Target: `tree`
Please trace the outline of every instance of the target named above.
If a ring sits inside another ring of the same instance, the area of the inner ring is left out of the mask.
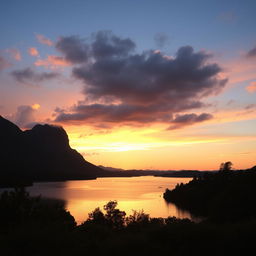
[[[117,203],[117,201],[109,201],[105,206],[104,204],[104,209],[106,212],[105,217],[107,221],[108,224],[114,228],[115,228],[119,229],[123,227],[125,223],[125,217],[126,213],[123,211],[118,210],[120,209],[116,209]]]
[[[89,217],[87,221],[88,222],[92,222],[98,224],[104,224],[106,223],[106,219],[103,212],[101,211],[99,207],[97,207],[93,212],[89,213]]]
[[[227,171],[231,171],[233,163],[229,161],[228,162],[222,163],[221,163],[219,171],[226,172]]]
[[[149,214],[144,213],[144,211],[142,210],[140,211],[133,211],[133,214],[127,217],[126,220],[127,226],[138,226],[138,225],[140,226],[150,223],[150,219]]]

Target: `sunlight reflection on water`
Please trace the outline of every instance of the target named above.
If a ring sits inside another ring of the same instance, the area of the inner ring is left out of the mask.
[[[35,183],[34,186],[28,189],[31,195],[41,195],[44,197],[56,198],[65,200],[67,209],[75,218],[78,223],[80,223],[87,219],[88,213],[92,211],[97,207],[103,208],[104,205],[110,200],[118,200],[118,209],[125,211],[127,215],[131,214],[133,210],[144,210],[144,212],[150,214],[151,217],[163,217],[174,216],[180,218],[188,218],[193,219],[189,212],[183,211],[179,209],[174,205],[166,202],[163,198],[163,194],[166,188],[174,188],[177,183],[188,183],[192,178],[171,178],[161,177],[143,176],[141,177],[129,177],[107,178],[99,178],[96,180],[82,180],[59,182]]]

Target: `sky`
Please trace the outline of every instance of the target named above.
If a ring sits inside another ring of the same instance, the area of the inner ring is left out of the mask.
[[[255,15],[256,4],[254,0],[234,1],[208,1],[122,0],[94,1],[70,0],[23,0],[2,0],[0,11],[0,114],[13,122],[23,129],[31,129],[36,123],[63,126],[69,135],[70,145],[82,154],[86,160],[94,164],[126,169],[142,169],[179,170],[184,169],[215,170],[219,168],[221,162],[231,161],[236,169],[249,168],[255,165],[256,153],[256,51]]]

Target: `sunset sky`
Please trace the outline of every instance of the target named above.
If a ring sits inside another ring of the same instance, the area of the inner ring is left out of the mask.
[[[91,1],[83,0],[23,0],[2,0],[0,11],[0,114],[24,129],[32,128],[36,123],[49,123],[63,126],[69,136],[71,146],[83,154],[84,158],[94,164],[126,169],[188,169],[211,170],[218,169],[221,162],[232,161],[235,169],[252,167],[256,162],[256,7],[256,0],[209,1],[125,0]]]

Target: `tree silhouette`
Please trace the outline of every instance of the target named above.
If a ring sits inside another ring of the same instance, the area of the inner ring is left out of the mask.
[[[224,170],[224,172],[229,171],[232,169],[233,163],[229,161],[227,162],[225,162],[220,164],[220,169],[218,170],[223,172]]]
[[[124,226],[125,221],[125,217],[126,213],[123,211],[118,210],[120,209],[116,209],[118,203],[116,202],[118,201],[109,201],[105,206],[104,204],[104,209],[106,212],[105,217],[109,225],[113,227],[118,229]]]
[[[149,214],[147,214],[142,210],[140,211],[133,211],[133,214],[129,216],[126,218],[126,222],[127,226],[142,226],[150,223],[150,218]]]
[[[89,217],[87,221],[88,222],[94,223],[97,224],[106,224],[106,219],[103,212],[101,211],[99,207],[97,207],[93,212],[89,213]]]

